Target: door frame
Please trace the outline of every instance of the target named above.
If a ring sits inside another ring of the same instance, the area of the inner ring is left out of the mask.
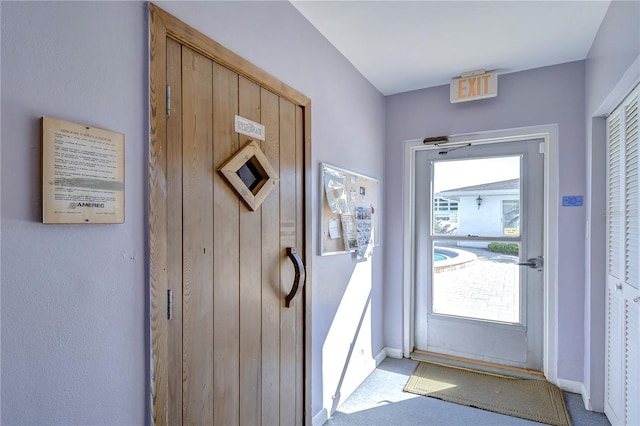
[[[558,154],[558,125],[542,125],[537,126],[449,136],[449,143],[495,143],[537,139],[543,139],[545,156],[544,161],[544,187],[543,254],[545,261],[544,273],[543,356],[543,372],[549,381],[558,385],[557,368],[557,320],[558,266],[557,262],[558,246],[558,179],[559,175]],[[403,318],[403,355],[409,357],[414,347],[415,339],[414,319],[415,269],[416,242],[414,237],[415,181],[415,158],[418,151],[437,148],[426,146],[421,139],[405,140],[403,156]]]
[[[149,208],[148,219],[149,293],[148,322],[150,341],[148,357],[149,388],[148,392],[149,420],[151,424],[166,425],[169,406],[168,333],[167,314],[169,282],[167,272],[168,257],[167,208],[167,197],[166,94],[167,71],[166,66],[166,39],[169,37],[243,76],[302,108],[304,119],[303,139],[304,159],[304,246],[299,249],[306,271],[306,281],[303,289],[304,313],[304,423],[311,424],[311,316],[312,297],[311,286],[312,269],[311,182],[311,100],[274,77],[168,13],[152,3],[149,3],[149,52],[150,66],[149,71],[150,123],[148,172]]]

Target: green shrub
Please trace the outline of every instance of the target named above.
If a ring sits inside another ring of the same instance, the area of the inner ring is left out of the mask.
[[[488,250],[492,252],[500,253],[504,254],[517,256],[519,253],[519,245],[514,243],[499,243],[495,242],[488,245]]]

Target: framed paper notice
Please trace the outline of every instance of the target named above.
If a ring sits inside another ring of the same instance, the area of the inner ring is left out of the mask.
[[[124,223],[124,134],[42,116],[41,122],[42,168],[43,223],[48,224],[110,223]]]

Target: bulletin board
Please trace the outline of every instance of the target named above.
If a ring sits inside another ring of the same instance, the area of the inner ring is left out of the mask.
[[[370,248],[379,245],[380,238],[379,225],[379,202],[378,181],[373,178],[321,162],[321,225],[320,251],[321,255],[329,255],[356,252],[359,258],[364,256],[365,249],[364,244]],[[357,236],[357,243],[353,238]]]

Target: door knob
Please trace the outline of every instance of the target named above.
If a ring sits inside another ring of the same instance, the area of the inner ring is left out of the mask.
[[[522,262],[518,263],[518,265],[523,266],[527,266],[534,269],[541,269],[543,265],[543,258],[544,257],[540,256],[539,257],[533,258],[528,259],[526,262]]]

